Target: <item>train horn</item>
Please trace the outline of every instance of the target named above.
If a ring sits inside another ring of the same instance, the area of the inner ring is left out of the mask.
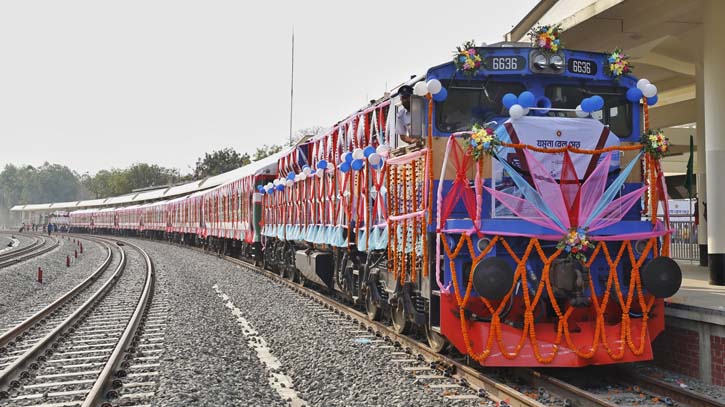
[[[547,97],[545,96],[541,96],[543,97],[538,98],[536,102],[536,107],[543,110],[534,110],[535,115],[542,116],[546,115],[549,111],[550,107],[551,109],[552,104],[551,100]]]
[[[651,294],[658,298],[668,298],[675,294],[680,288],[682,280],[682,272],[680,267],[675,261],[668,257],[660,256],[648,262],[641,272],[641,278],[644,288]]]
[[[495,257],[488,257],[478,263],[473,270],[473,284],[474,288],[479,295],[490,300],[500,300],[509,292],[513,284],[514,278],[514,271],[510,265],[503,259]]]

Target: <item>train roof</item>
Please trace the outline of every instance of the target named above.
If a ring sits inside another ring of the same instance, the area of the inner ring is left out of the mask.
[[[203,184],[204,180],[197,180],[180,185],[174,186],[170,188],[166,191],[165,196],[169,197],[191,193],[196,191],[200,189],[202,184]]]
[[[149,191],[142,192],[137,194],[133,199],[134,202],[139,202],[158,199],[164,197],[165,193],[169,188],[168,187],[162,188]]]

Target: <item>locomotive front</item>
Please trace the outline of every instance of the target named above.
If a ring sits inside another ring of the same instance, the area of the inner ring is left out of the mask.
[[[669,223],[657,218],[657,207],[668,202],[660,160],[668,147],[660,132],[648,130],[648,103],[657,103],[650,84],[612,70],[611,55],[565,50],[502,46],[482,48],[463,48],[460,60],[429,69],[425,80],[438,80],[444,89],[417,103],[424,107],[430,99],[429,128],[424,114],[420,120],[422,134],[427,132],[433,149],[433,215],[428,231],[436,234],[431,274],[435,276],[430,303],[440,303],[439,312],[431,308],[430,325],[460,350],[486,366],[574,366],[638,361],[652,359],[651,341],[664,329],[663,299],[676,293],[682,279],[678,265],[669,258]],[[460,69],[466,59],[480,62]]]

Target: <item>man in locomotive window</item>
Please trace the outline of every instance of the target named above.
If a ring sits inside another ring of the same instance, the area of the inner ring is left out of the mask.
[[[402,107],[396,112],[396,132],[399,137],[399,139],[408,144],[415,144],[419,141],[418,138],[410,136],[411,123],[410,102],[411,95],[413,94],[413,88],[407,85],[403,85],[399,89],[398,93],[400,96]]]

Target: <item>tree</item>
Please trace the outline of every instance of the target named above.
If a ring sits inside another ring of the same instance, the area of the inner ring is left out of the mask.
[[[196,166],[193,173],[194,179],[200,179],[216,175],[227,172],[248,164],[251,162],[249,154],[241,154],[232,148],[227,147],[221,150],[216,150],[211,153],[205,153],[205,157],[197,159]]]
[[[86,174],[80,177],[83,186],[97,198],[102,198],[122,195],[127,194],[135,190],[153,187],[162,187],[184,179],[180,175],[178,170],[174,169],[170,169],[156,165],[151,165],[144,163],[136,163],[125,169],[121,169],[101,170],[93,176]]]
[[[179,178],[179,174],[178,170],[165,168],[157,165],[151,165],[144,163],[135,163],[124,171],[125,180],[132,190],[147,188],[157,186],[161,187],[173,183]]]
[[[283,146],[281,145],[266,145],[266,144],[258,148],[253,156],[253,161],[257,161],[276,153],[282,150]]]
[[[17,167],[11,164],[6,165],[0,175],[0,223],[10,225],[9,209],[16,204],[43,203],[83,200],[87,196],[79,175],[68,168],[57,164],[46,163],[37,168],[30,166]]]

